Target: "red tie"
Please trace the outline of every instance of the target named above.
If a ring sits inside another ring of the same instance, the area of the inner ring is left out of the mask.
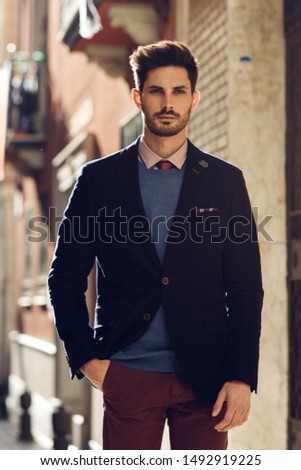
[[[173,163],[167,160],[162,160],[158,162],[157,162],[155,166],[157,168],[160,170],[168,170],[174,167]]]

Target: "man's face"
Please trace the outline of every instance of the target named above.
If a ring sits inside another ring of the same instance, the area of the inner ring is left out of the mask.
[[[198,92],[191,93],[191,83],[189,79],[187,70],[183,67],[166,66],[153,69],[149,71],[142,92],[135,90],[133,92],[133,97],[136,104],[142,111],[144,115],[144,122],[147,129],[154,134],[158,136],[173,136],[185,130],[190,116],[191,111],[197,104],[199,97]]]

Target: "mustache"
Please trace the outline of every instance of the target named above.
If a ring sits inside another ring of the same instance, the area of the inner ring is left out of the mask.
[[[160,112],[154,114],[155,117],[159,117],[165,115],[170,115],[176,117],[180,117],[180,115],[171,109],[172,110],[167,110],[163,108]]]

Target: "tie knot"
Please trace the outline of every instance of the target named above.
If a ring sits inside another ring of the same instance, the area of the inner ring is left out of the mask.
[[[167,160],[161,160],[154,166],[160,170],[168,170],[174,167],[173,163]]]

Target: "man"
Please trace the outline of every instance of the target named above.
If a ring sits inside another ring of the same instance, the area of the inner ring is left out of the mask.
[[[76,184],[60,228],[56,251],[49,277],[50,296],[53,304],[58,332],[64,343],[72,376],[85,377],[104,393],[104,421],[103,444],[105,449],[160,449],[164,424],[168,420],[171,449],[227,449],[227,431],[246,422],[249,413],[251,392],[256,391],[262,302],[263,296],[259,250],[249,199],[241,171],[233,165],[199,150],[187,139],[186,130],[190,115],[197,105],[200,95],[195,89],[198,73],[196,60],[186,45],[175,41],[162,41],[139,48],[130,57],[136,87],[132,92],[133,100],[145,119],[143,135],[127,148],[107,157],[86,164]],[[96,259],[98,288],[93,331],[90,326],[85,297],[87,277]]]

